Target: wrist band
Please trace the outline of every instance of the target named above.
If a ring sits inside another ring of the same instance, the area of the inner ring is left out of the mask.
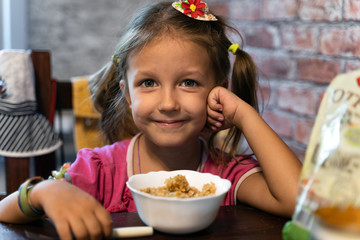
[[[43,179],[42,177],[37,176],[31,178],[26,181],[20,186],[18,191],[19,193],[18,200],[18,204],[20,209],[23,213],[25,215],[29,217],[36,218],[43,216],[46,212],[37,209],[32,206],[30,200],[29,195],[33,186],[38,183],[44,180]]]

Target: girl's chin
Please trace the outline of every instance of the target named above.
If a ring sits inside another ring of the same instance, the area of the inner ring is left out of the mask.
[[[174,134],[169,134],[169,136],[156,137],[152,136],[149,140],[155,145],[162,148],[177,148],[181,147],[182,148],[187,145],[191,143],[199,141],[198,140],[198,134],[197,136],[193,136],[186,138],[185,139],[183,135],[178,137]]]

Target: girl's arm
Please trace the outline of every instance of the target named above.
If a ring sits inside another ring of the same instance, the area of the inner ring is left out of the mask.
[[[75,186],[67,182],[56,180],[47,180],[35,185],[31,191],[29,196],[32,206],[37,209],[45,211],[46,215],[52,220],[61,239],[72,239],[72,235],[79,239],[95,238],[99,240],[102,236],[109,237],[112,231],[112,220],[110,215],[101,205],[98,201],[88,194]],[[22,223],[32,221],[37,219],[25,216],[18,207],[18,192],[14,192],[0,202],[0,222],[15,223]]]
[[[255,109],[227,89],[220,87],[216,87],[210,93],[208,99],[208,121],[213,130],[217,130],[230,127],[234,125],[242,131],[249,145],[253,151],[263,171],[249,176],[241,185],[238,191],[238,200],[272,213],[287,216],[291,216],[295,208],[299,180],[301,168],[301,164],[294,154],[282,140],[265,122],[255,110]]]

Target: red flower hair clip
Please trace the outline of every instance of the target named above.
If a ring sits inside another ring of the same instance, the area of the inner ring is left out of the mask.
[[[214,15],[209,12],[207,4],[203,2],[200,0],[180,0],[182,1],[173,2],[172,6],[177,10],[188,16],[198,20],[209,21],[217,21],[217,19]]]

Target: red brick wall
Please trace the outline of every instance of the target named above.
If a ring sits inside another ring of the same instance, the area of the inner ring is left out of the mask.
[[[308,142],[322,96],[329,83],[336,75],[350,71],[360,69],[360,0],[209,0],[209,8],[216,14],[227,17],[237,28],[242,34],[244,38],[245,49],[251,54],[258,65],[261,73],[261,87],[265,100],[263,117],[269,124],[286,142],[292,148],[299,158],[303,160]]]

